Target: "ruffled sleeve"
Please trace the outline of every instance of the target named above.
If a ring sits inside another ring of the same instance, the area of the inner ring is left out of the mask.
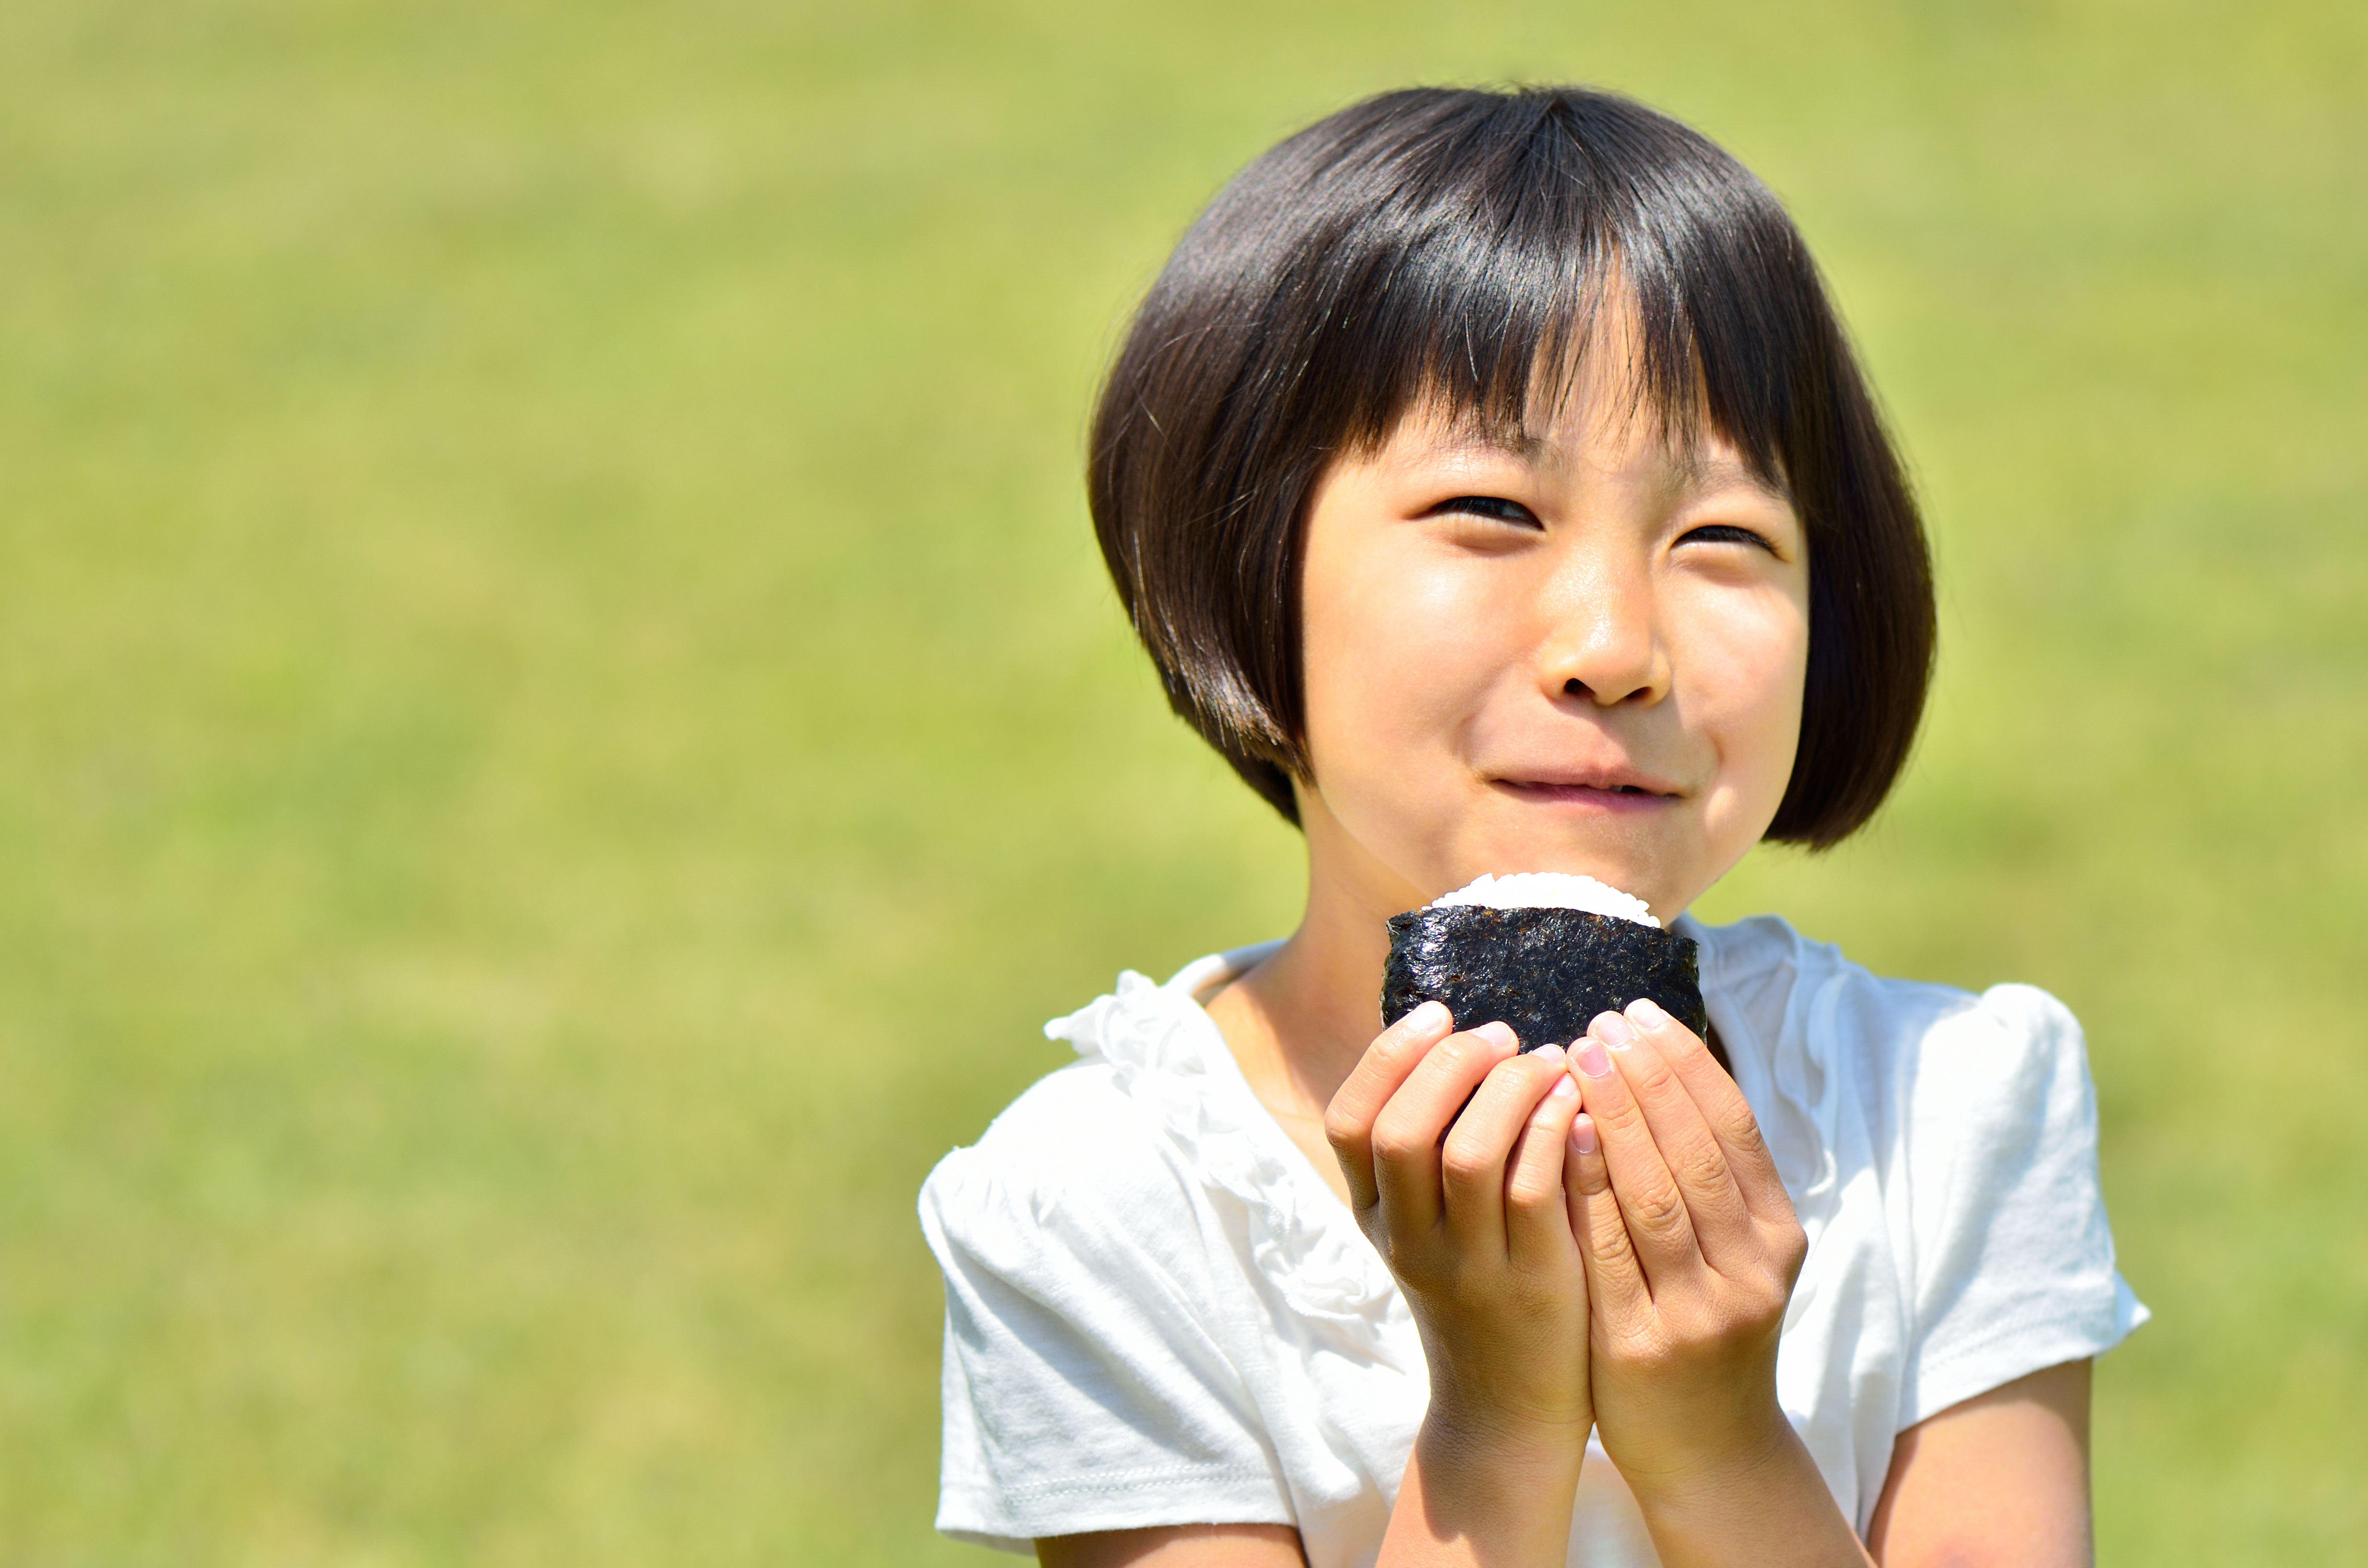
[[[1187,1523],[1292,1524],[1314,1568],[1370,1563],[1428,1398],[1427,1370],[1411,1318],[1386,1269],[1319,1174],[1257,1100],[1198,996],[1255,963],[1268,949],[1247,949],[1194,962],[1163,985],[1130,971],[1110,994],[1045,1028],[1080,1057],[1025,1092],[973,1149],[955,1151],[933,1173],[921,1195],[921,1221],[944,1273],[946,1305],[940,1530],[1014,1551],[1043,1536]]]
[[[1019,1551],[1034,1538],[1162,1523],[1289,1523],[1293,1516],[1242,1373],[1207,1314],[1216,1292],[1201,1218],[1159,1139],[1101,1062],[1089,1061],[1044,1080],[1009,1108],[976,1147],[951,1153],[928,1178],[919,1200],[922,1227],[944,1273],[947,1315],[943,1381],[944,1445],[939,1529],[958,1538]]]

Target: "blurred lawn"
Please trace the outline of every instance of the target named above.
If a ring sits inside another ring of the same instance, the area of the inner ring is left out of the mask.
[[[1772,906],[1884,971],[2050,985],[2089,1022],[2123,1266],[2158,1319],[2100,1370],[2097,1485],[2107,1560],[2147,1564],[2368,1562],[2368,11],[2338,4],[1879,6],[1010,6],[11,0],[0,38],[0,1561],[33,1565],[983,1562],[931,1537],[939,1297],[910,1205],[927,1166],[1064,1052],[1035,1031],[1110,980],[1288,926],[1296,846],[1164,713],[1099,580],[1076,483],[1082,409],[1121,314],[1213,186],[1276,135],[1362,92],[1411,80],[1577,77],[1631,89],[1721,137],[1786,196],[1832,275],[1921,473],[1946,573],[1944,674],[1918,770],[1876,834],[1826,860],[1759,857],[1707,903],[1719,917]]]

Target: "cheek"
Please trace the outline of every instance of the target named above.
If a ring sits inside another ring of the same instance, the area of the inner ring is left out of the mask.
[[[1709,722],[1719,754],[1722,785],[1733,797],[1729,808],[1750,816],[1771,818],[1787,785],[1797,748],[1806,662],[1807,629],[1804,596],[1771,585],[1750,594],[1725,596],[1714,610],[1690,618],[1698,629],[1691,658],[1691,701]]]
[[[1418,539],[1394,536],[1385,527],[1351,540],[1311,532],[1303,584],[1302,658],[1308,742],[1319,785],[1329,796],[1355,781],[1416,766],[1452,738],[1499,662],[1485,641],[1486,598],[1476,574],[1424,551]]]

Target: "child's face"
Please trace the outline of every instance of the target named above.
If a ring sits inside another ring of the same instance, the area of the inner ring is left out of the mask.
[[[1383,914],[1426,901],[1484,872],[1585,872],[1645,899],[1665,922],[1686,907],[1760,838],[1785,791],[1798,739],[1808,633],[1806,540],[1790,503],[1754,479],[1730,447],[1706,436],[1693,465],[1660,443],[1652,418],[1621,419],[1627,400],[1599,371],[1580,375],[1568,403],[1539,438],[1508,444],[1418,415],[1407,417],[1377,452],[1339,458],[1316,484],[1306,527],[1302,635],[1311,786],[1300,787],[1314,874]]]

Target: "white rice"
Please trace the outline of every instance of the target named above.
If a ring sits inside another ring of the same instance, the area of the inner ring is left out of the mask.
[[[1536,872],[1504,875],[1484,874],[1468,885],[1432,902],[1432,908],[1475,905],[1497,908],[1557,907],[1577,909],[1658,928],[1660,924],[1643,901],[1588,876],[1564,873]]]

